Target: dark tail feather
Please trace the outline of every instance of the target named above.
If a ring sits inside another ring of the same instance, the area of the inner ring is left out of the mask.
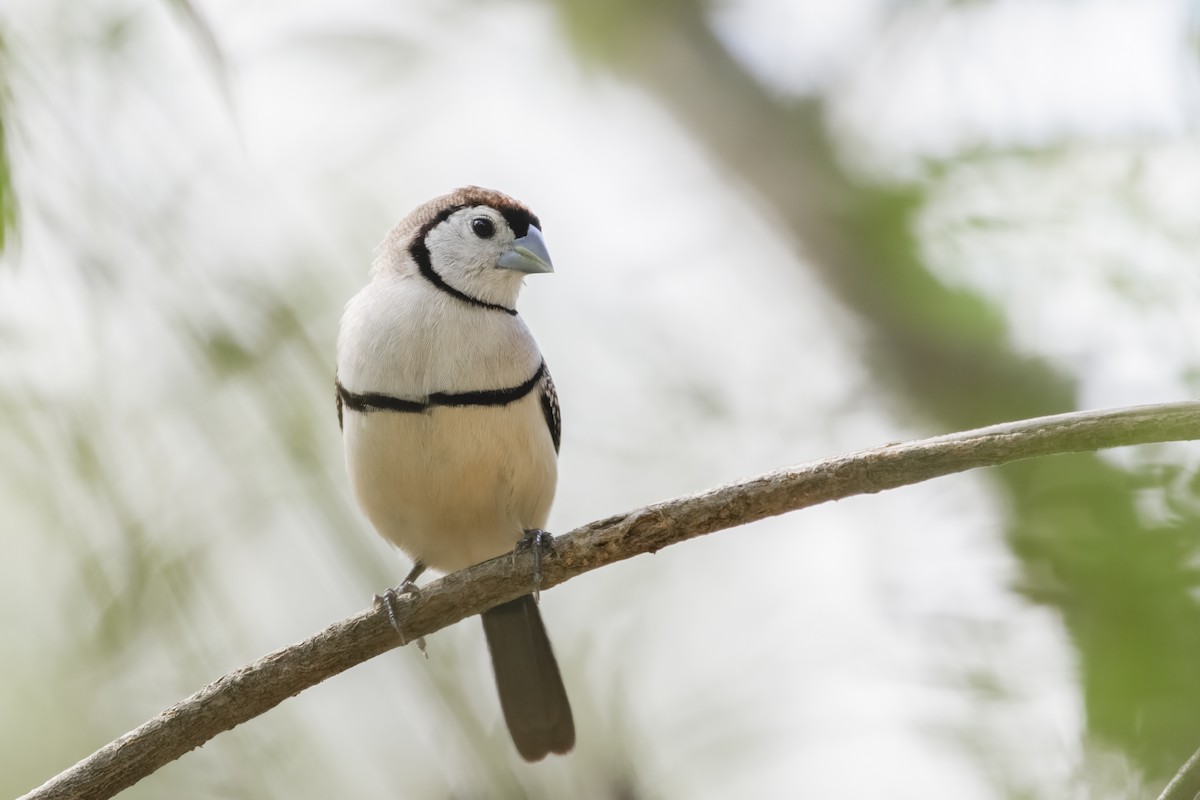
[[[571,750],[575,741],[573,718],[563,682],[537,606],[530,594],[496,607],[482,614],[483,625],[491,657],[502,710],[512,739],[519,753],[527,761],[539,761],[549,753],[565,753]]]

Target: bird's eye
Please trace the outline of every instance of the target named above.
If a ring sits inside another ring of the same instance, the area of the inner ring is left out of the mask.
[[[473,231],[480,239],[490,239],[495,233],[495,226],[492,220],[485,217],[478,217],[472,220],[471,225]]]

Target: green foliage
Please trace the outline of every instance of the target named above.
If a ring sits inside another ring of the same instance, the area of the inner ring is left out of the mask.
[[[798,249],[812,254],[827,286],[856,316],[869,341],[865,354],[881,387],[937,432],[1070,410],[1076,406],[1074,379],[1041,359],[1014,351],[1001,312],[972,291],[946,286],[932,270],[914,232],[928,184],[917,181],[898,187],[861,178],[832,136],[822,98],[797,104],[774,97],[736,61],[719,55],[698,3],[605,6],[562,0],[556,4],[581,47],[645,87],[687,124],[695,139],[769,205]],[[1200,514],[1192,505],[1175,505],[1169,521],[1155,521],[1139,511],[1139,479],[1093,454],[1000,468],[994,473],[1008,500],[1008,538],[1023,565],[1028,595],[1058,610],[1077,649],[1089,731],[1097,740],[1122,749],[1156,780],[1172,774],[1200,740],[1200,611],[1195,560],[1200,553]],[[670,48],[653,48],[655,36],[673,42]]]
[[[12,127],[11,118],[11,100],[7,79],[10,57],[7,41],[2,27],[0,27],[0,255],[11,245],[11,237],[16,231],[18,211],[9,151],[9,142]]]
[[[0,375],[0,447],[6,520],[49,575],[14,573],[49,610],[39,675],[15,652],[14,714],[36,722],[36,740],[15,741],[0,773],[28,788],[30,769],[43,776],[157,710],[159,698],[188,692],[238,663],[329,621],[330,606],[311,607],[314,575],[350,576],[327,593],[346,614],[404,571],[381,555],[344,491],[332,397],[332,340],[338,309],[364,271],[370,245],[351,230],[384,228],[362,197],[324,218],[280,231],[192,224],[196,206],[217,220],[236,199],[206,183],[212,141],[187,137],[190,117],[155,93],[140,106],[112,89],[114,126],[132,119],[151,132],[139,146],[165,173],[146,198],[124,196],[124,177],[103,157],[89,165],[105,178],[56,187],[97,219],[17,198],[13,162],[30,131],[10,87],[14,57],[8,32],[0,29],[0,250],[9,253],[31,208],[69,258],[45,304],[44,342],[95,343],[56,359],[68,376],[23,366]],[[579,60],[633,84],[667,111],[738,197],[744,194],[849,316],[869,377],[855,394],[921,429],[936,433],[1068,410],[1079,405],[1080,379],[1068,364],[1016,343],[1020,311],[935,269],[921,220],[947,179],[967,165],[1005,158],[1047,172],[1078,143],[964,149],[899,180],[865,175],[835,122],[836,82],[801,98],[786,96],[733,57],[714,28],[713,5],[692,0],[547,0]],[[1007,546],[1020,566],[1015,591],[1054,613],[1073,648],[1089,741],[1120,751],[1154,782],[1171,773],[1200,742],[1199,479],[1167,453],[1140,471],[1090,453],[997,468],[990,474]],[[391,736],[436,737],[444,764],[428,767],[415,794],[528,794],[544,784],[512,762],[478,712],[484,702],[460,681],[478,654],[449,636],[437,644],[435,668],[397,658],[382,666],[362,712],[395,702],[394,684],[434,707],[442,730],[410,732],[407,715],[381,714],[380,748],[391,788],[408,782]],[[279,724],[222,738],[203,753],[229,767],[223,774],[184,761],[132,793],[294,794],[294,772],[314,774],[313,796],[336,794],[334,757],[321,694]],[[627,637],[610,653],[559,653],[564,663],[614,663],[612,684],[578,701],[613,763],[564,766],[559,782],[587,795],[633,796],[655,743],[639,729],[639,709],[620,703],[641,677],[619,672]],[[302,41],[338,42],[337,67],[353,70],[352,53],[376,52],[372,74],[396,86],[454,70],[434,58],[442,46],[455,52],[474,15],[462,12],[443,42],[405,20],[407,11],[367,29],[323,31]],[[337,188],[384,181],[373,154],[346,156],[361,140],[392,148],[412,128],[437,127],[442,106],[401,104],[400,118],[337,120],[304,157],[321,161]],[[145,55],[127,65],[114,55],[145,43],[140,7],[119,9],[47,59],[95,45],[106,54],[78,74],[137,85],[161,66]],[[187,0],[159,3],[196,51],[237,126],[230,83],[239,78],[201,6]],[[705,725],[737,714],[730,701],[701,696],[684,717],[713,758],[772,744]],[[728,389],[719,376],[678,394],[709,422],[733,415]],[[465,103],[497,89],[521,101],[533,87],[509,85],[499,67],[437,97]],[[0,355],[13,359],[40,344],[15,322],[0,320]],[[990,703],[1004,697],[1005,664],[967,688]],[[274,569],[292,549],[321,554],[317,570],[296,557],[297,575]],[[1004,232],[1007,222],[982,212],[963,227]],[[631,330],[636,358],[660,344],[654,335]],[[1145,287],[1130,275],[1106,280],[1132,298]],[[586,419],[579,427],[596,447],[611,447]],[[578,196],[570,170],[563,170],[563,197]],[[526,152],[502,156],[548,171]],[[272,619],[249,619],[247,608],[277,610]],[[261,219],[284,219],[290,210],[281,202]],[[69,595],[40,596],[44,586],[70,586]],[[244,255],[236,270],[223,271],[231,251]],[[822,426],[797,412],[796,429]],[[1186,379],[1200,388],[1200,365],[1192,365]],[[305,534],[329,543],[299,549]],[[530,103],[520,124],[539,121]],[[483,148],[475,136],[452,146]],[[388,184],[389,206],[402,190]],[[42,679],[45,692],[22,691]],[[372,128],[356,140],[351,127]]]

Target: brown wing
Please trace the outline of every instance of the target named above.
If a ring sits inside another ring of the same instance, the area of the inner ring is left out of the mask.
[[[559,451],[561,436],[561,419],[559,402],[556,390],[548,368],[546,368],[539,386],[539,395],[544,416],[550,432],[556,453]]]

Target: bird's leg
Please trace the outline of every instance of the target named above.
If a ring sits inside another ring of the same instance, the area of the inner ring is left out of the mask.
[[[401,639],[402,644],[408,644],[408,639],[399,623],[395,609],[395,605],[400,594],[419,594],[420,590],[414,581],[426,570],[426,565],[417,560],[399,586],[387,589],[382,596],[376,594],[373,598],[373,605],[377,607],[383,605],[387,613],[389,621]],[[419,649],[427,656],[424,637],[419,637],[416,642]]]
[[[415,561],[412,568],[395,591],[401,594],[419,594],[419,587],[416,586],[415,581],[427,568],[425,564],[419,561]]]
[[[555,548],[554,537],[550,534],[540,529],[525,529],[523,538],[519,541],[514,549],[514,553],[526,550],[532,550],[534,562],[533,577],[533,595],[536,602],[540,602],[541,570],[542,555],[546,551],[554,552]]]

